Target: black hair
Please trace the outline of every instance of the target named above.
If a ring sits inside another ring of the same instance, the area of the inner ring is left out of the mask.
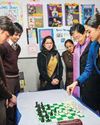
[[[10,35],[13,35],[14,33],[14,25],[11,19],[6,16],[0,16],[0,29],[4,31],[8,31]]]
[[[74,45],[74,43],[71,39],[67,39],[64,44],[65,48],[66,47],[66,43],[70,42],[70,43]]]
[[[23,28],[19,23],[15,22],[14,25],[15,32],[20,33],[22,33],[23,32]]]
[[[85,21],[85,25],[92,26],[90,27],[97,28],[100,24],[100,13],[97,13],[93,16],[88,18],[86,22]]]
[[[53,43],[53,46],[52,50],[54,50],[56,48],[54,40],[52,37],[53,36],[47,36],[43,39],[41,47],[41,50],[44,50],[45,49],[44,44],[45,43],[47,39],[51,39]]]
[[[72,36],[75,31],[80,32],[78,33],[84,34],[85,30],[85,27],[81,24],[77,23],[79,24],[74,24],[70,29],[70,35]]]

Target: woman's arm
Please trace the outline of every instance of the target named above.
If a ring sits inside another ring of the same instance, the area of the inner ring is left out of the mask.
[[[43,79],[43,80],[50,81],[51,81],[51,79],[48,75],[47,73],[47,69],[46,58],[43,54],[39,53],[37,59],[37,63],[40,75]]]
[[[77,80],[80,84],[84,83],[90,76],[94,68],[94,57],[93,59],[95,51],[94,46],[94,44],[91,44],[89,51],[87,60],[85,69],[83,73],[81,75]]]

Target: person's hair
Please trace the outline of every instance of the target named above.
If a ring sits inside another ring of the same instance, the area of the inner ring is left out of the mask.
[[[78,33],[84,34],[85,30],[85,27],[81,24],[77,23],[79,24],[74,24],[70,29],[70,35],[72,36],[75,31],[80,32]]]
[[[14,25],[15,32],[20,33],[22,33],[23,32],[23,28],[19,23],[15,22]]]
[[[44,45],[47,39],[51,39],[53,44],[53,46],[52,50],[54,50],[56,48],[54,40],[52,37],[53,36],[47,36],[43,39],[41,47],[41,50],[44,50],[45,49]]]
[[[74,43],[71,39],[67,39],[64,44],[65,48],[66,47],[66,43],[68,43],[68,42],[74,45]]]
[[[0,16],[0,29],[4,31],[8,31],[9,34],[12,35],[14,34],[14,25],[11,19],[6,16]]]
[[[100,13],[97,13],[93,16],[88,18],[86,22],[85,21],[85,25],[92,26],[90,27],[97,28],[100,24]]]

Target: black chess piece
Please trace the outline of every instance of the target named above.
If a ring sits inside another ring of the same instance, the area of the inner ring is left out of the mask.
[[[47,118],[49,118],[49,116],[47,112],[45,114],[46,119]]]
[[[50,115],[53,116],[53,111],[51,109]]]
[[[47,110],[50,110],[50,106],[51,105],[47,104]]]
[[[44,106],[42,101],[41,103],[41,107],[43,107]]]
[[[51,120],[49,118],[45,121],[47,122],[50,122]]]
[[[35,107],[38,107],[38,102],[36,100],[36,104]]]
[[[55,107],[54,112],[55,113],[57,113],[57,109]]]
[[[41,118],[41,122],[44,122],[45,121],[43,115]]]

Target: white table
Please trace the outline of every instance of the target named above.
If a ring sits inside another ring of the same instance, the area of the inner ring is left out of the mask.
[[[17,102],[17,107],[21,115],[20,121],[19,121],[18,125],[41,125],[38,120],[37,117],[35,109],[36,101],[46,103],[46,104],[48,103],[52,104],[54,103],[58,103],[65,102],[69,100],[73,100],[79,107],[80,111],[85,115],[85,117],[81,119],[83,123],[83,125],[100,125],[100,117],[98,116],[93,112],[86,107],[75,98],[73,96],[69,96],[65,90],[59,89],[61,90],[52,90],[46,91],[30,92],[21,93],[18,95]],[[42,123],[42,125],[57,125],[57,123]]]

